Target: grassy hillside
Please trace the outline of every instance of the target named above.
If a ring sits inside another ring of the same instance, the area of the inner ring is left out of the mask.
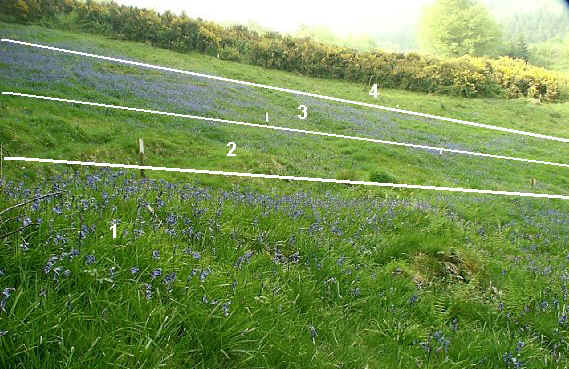
[[[353,186],[186,175],[152,172],[142,181],[136,171],[100,171],[6,161],[0,189],[0,210],[50,192],[59,193],[0,214],[0,287],[4,292],[0,305],[0,368],[97,367],[171,367],[361,368],[568,367],[567,305],[569,209],[566,201],[400,190],[369,189]],[[147,165],[546,193],[567,193],[567,170],[546,166],[471,157],[220,124],[1,96],[0,141],[8,155],[121,163],[137,163],[137,138],[144,137]],[[269,112],[269,124],[567,163],[569,145],[512,135],[168,73],[164,73],[0,43],[0,90],[28,93],[260,123]],[[94,36],[0,23],[0,36],[373,103],[365,85],[318,79],[228,62],[200,54],[179,54],[136,43],[116,41]],[[467,99],[382,90],[378,104],[569,138],[569,104],[535,104],[528,100]],[[236,158],[226,157],[229,141],[237,142]],[[308,106],[308,120],[297,119],[300,104]],[[113,239],[110,226],[117,223],[118,238]]]

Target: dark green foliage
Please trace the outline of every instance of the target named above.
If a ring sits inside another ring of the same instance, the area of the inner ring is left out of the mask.
[[[506,50],[506,55],[511,58],[516,59],[520,59],[528,63],[529,55],[529,49],[528,45],[524,36],[520,35],[516,41],[511,41],[507,43]]]
[[[425,9],[422,16],[419,36],[423,49],[438,55],[448,57],[459,57],[464,55],[485,56],[494,55],[500,38],[500,31],[495,21],[489,12],[479,0],[437,0],[433,5]]]
[[[370,181],[374,182],[383,183],[397,183],[397,181],[396,177],[389,173],[384,171],[377,171],[370,174]]]

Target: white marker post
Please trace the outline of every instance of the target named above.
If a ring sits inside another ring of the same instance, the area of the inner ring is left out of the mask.
[[[269,121],[268,111],[267,113],[266,111],[266,115],[265,120],[267,124]]]
[[[140,166],[144,166],[144,143],[142,138],[140,138],[138,139],[139,147],[139,162]],[[142,179],[143,178],[145,177],[144,171],[145,170],[141,168],[140,171]]]

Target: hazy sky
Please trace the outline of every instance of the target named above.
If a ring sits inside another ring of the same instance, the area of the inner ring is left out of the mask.
[[[118,0],[117,3],[147,8],[153,8],[159,11],[169,10],[178,13],[184,10],[192,18],[198,17],[219,22],[232,21],[245,24],[248,20],[252,20],[268,28],[282,32],[293,32],[300,24],[315,25],[327,25],[337,34],[356,33],[362,33],[393,30],[412,24],[417,20],[422,6],[435,0],[335,0],[288,0],[284,1],[258,0],[240,0],[226,1],[211,0],[207,1],[169,0]],[[530,10],[546,0],[483,0],[495,4],[495,8],[502,12],[510,10]]]
[[[328,25],[338,33],[370,31],[370,30],[398,28],[398,25],[411,23],[417,18],[422,4],[429,3],[434,0],[400,0],[390,1],[382,0],[376,1],[362,0],[336,1],[332,0],[324,1],[295,0],[277,1],[263,0],[211,1],[164,0],[119,0],[117,3],[155,9],[160,11],[169,10],[177,12],[185,9],[189,17],[199,17],[220,22],[227,21],[237,21],[244,23],[251,19],[265,27],[282,32],[292,32],[301,24],[314,25]]]

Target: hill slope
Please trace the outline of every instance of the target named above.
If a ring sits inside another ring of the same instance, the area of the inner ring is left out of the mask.
[[[3,213],[0,225],[4,251],[0,252],[0,286],[4,291],[0,363],[2,367],[91,367],[99,365],[122,367],[381,367],[462,368],[466,366],[513,367],[521,360],[528,367],[567,367],[567,246],[569,215],[566,201],[410,191],[147,172],[148,180],[138,180],[136,172],[94,171],[6,162],[0,195],[1,209],[41,194],[64,191]],[[546,166],[471,157],[243,127],[2,96],[1,100],[0,141],[9,155],[136,164],[137,138],[144,137],[147,165],[377,181],[565,194],[568,182],[565,170]],[[260,123],[269,115],[269,124],[560,162],[569,157],[568,145],[318,100],[15,46],[0,44],[0,90],[28,93]],[[376,102],[362,85],[315,79],[227,62],[198,54],[181,55],[140,44],[115,41],[99,37],[0,23],[0,36],[368,102]],[[468,99],[429,96],[385,89],[377,102],[385,105],[568,138],[569,104],[535,105],[526,100]],[[226,157],[229,141],[237,142],[236,158]],[[309,108],[307,120],[297,119],[301,103]],[[109,226],[117,222],[118,237],[114,240]]]

